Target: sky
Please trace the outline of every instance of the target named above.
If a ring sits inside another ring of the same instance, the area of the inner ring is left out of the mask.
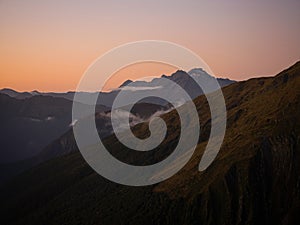
[[[23,0],[0,0],[0,88],[8,87],[20,91],[29,91],[34,90],[63,92],[75,89],[83,73],[94,60],[114,47],[130,42],[144,40],[161,40],[173,42],[183,46],[198,54],[210,67],[217,77],[226,77],[236,80],[244,80],[253,77],[274,75],[300,59],[300,0],[255,0],[251,1],[239,0],[153,0],[149,1],[141,0],[114,1],[94,0]],[[174,72],[175,68],[165,65],[154,65],[148,63],[119,71],[105,88],[109,89],[117,87],[126,79],[134,79],[138,74],[143,73],[147,76],[157,76]]]

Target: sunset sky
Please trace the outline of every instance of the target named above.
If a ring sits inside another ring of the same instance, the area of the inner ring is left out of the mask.
[[[21,91],[37,90],[42,91],[67,91],[75,89],[80,78],[89,65],[98,57],[116,46],[134,41],[154,39],[173,42],[186,47],[197,53],[210,67],[218,77],[226,77],[237,80],[243,80],[252,77],[273,75],[300,59],[300,0],[255,0],[251,1],[235,0],[187,0],[183,1],[173,0],[153,0],[149,1],[137,0],[130,1],[74,0],[70,1],[64,0],[0,0],[0,88],[8,87]],[[163,73],[170,74],[176,69],[169,66],[146,64],[126,69],[117,76],[107,88],[114,88],[127,79],[134,79],[136,73],[143,73],[147,76],[158,76]]]

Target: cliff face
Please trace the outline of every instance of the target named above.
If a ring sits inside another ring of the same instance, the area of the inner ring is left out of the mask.
[[[283,136],[263,139],[261,146],[255,146],[255,154],[251,157],[233,162],[229,167],[224,166],[223,171],[215,174],[216,178],[213,181],[197,194],[192,194],[191,201],[189,205],[182,208],[184,211],[188,220],[177,224],[194,224],[193,221],[201,221],[201,224],[298,224],[294,221],[299,220],[298,216],[300,199],[299,190],[300,179],[299,174],[299,138]],[[211,176],[214,172],[207,171],[207,176]],[[222,170],[222,167],[216,170]]]
[[[223,89],[226,102],[228,118],[225,138],[218,156],[208,169],[202,172],[198,172],[198,164],[205,148],[210,131],[210,114],[207,102],[204,96],[195,99],[201,125],[201,134],[197,148],[192,158],[184,168],[171,178],[161,183],[146,187],[131,187],[112,183],[93,172],[78,153],[73,153],[43,164],[23,174],[9,184],[2,188],[0,196],[2,200],[0,206],[3,221],[7,224],[170,224],[226,224],[230,225],[247,224],[299,224],[300,198],[300,116],[300,62],[272,78],[260,78],[232,84]],[[162,117],[166,122],[170,131],[161,146],[151,155],[141,155],[139,159],[146,164],[150,160],[156,161],[167,156],[178,139],[180,126],[176,112],[172,111]],[[131,157],[112,135],[104,143],[112,148],[112,153],[119,158],[132,162]],[[147,124],[140,124],[132,129],[141,138],[148,134]]]

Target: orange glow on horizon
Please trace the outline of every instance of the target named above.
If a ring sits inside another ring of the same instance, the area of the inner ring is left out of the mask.
[[[217,77],[225,77],[235,80],[243,80],[253,77],[274,75],[289,66],[300,60],[299,29],[300,13],[300,1],[267,1],[199,1],[195,0],[181,1],[132,1],[122,4],[111,1],[93,1],[88,4],[84,1],[22,1],[0,0],[0,88],[10,88],[20,91],[63,92],[75,90],[81,77],[90,64],[97,58],[113,48],[129,42],[145,40],[161,40],[173,42],[183,46],[193,51],[205,61]],[[119,71],[106,86],[106,90],[118,87],[123,82],[128,79],[135,79],[138,73],[147,76],[160,76],[165,73],[169,74],[177,70],[164,65],[143,64]]]

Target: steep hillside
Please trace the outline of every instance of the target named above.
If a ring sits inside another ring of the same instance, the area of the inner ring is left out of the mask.
[[[0,190],[1,201],[0,205],[1,217],[4,224],[171,224],[229,224],[299,224],[300,196],[300,88],[300,61],[293,66],[274,77],[253,79],[233,84],[223,88],[228,113],[227,129],[225,139],[217,158],[209,168],[203,172],[198,172],[198,164],[205,148],[210,131],[210,114],[206,98],[202,95],[194,101],[198,109],[201,126],[201,133],[196,151],[189,163],[173,177],[161,183],[145,187],[132,187],[115,184],[96,174],[84,161],[79,153],[73,153],[47,162],[21,175]],[[112,136],[105,140],[105,144],[111,149],[111,153],[121,160],[139,165],[152,163],[168,156],[178,141],[180,123],[176,111],[172,111],[162,116],[168,126],[168,134],[163,143],[152,152],[143,154],[130,153]],[[133,127],[134,133],[141,138],[149,135],[146,123]]]

